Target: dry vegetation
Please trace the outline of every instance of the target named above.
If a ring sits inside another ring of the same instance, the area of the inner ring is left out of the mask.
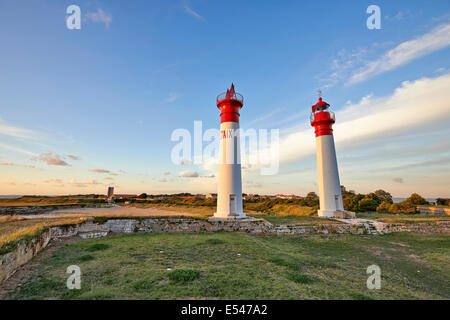
[[[72,224],[78,223],[84,220],[79,218],[48,218],[28,219],[16,216],[2,216],[0,219],[0,253],[9,252],[19,241],[29,239],[40,233],[49,227],[54,226]]]
[[[95,199],[84,196],[58,196],[54,197],[34,196],[24,196],[19,198],[5,199],[0,199],[0,206],[40,206],[63,205],[75,205],[99,203],[104,203],[104,200]]]

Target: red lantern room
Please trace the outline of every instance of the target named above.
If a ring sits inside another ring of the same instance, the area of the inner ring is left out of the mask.
[[[239,115],[240,117],[239,111],[243,106],[243,96],[240,94],[235,92],[234,85],[232,82],[231,88],[226,91],[227,92],[222,93],[217,96],[217,106],[221,112],[220,117],[221,115],[221,123],[228,122],[234,122],[239,123]]]
[[[335,117],[334,113],[330,109],[330,105],[324,101],[319,96],[319,101],[314,105],[312,107],[312,112],[310,118],[311,126],[315,127],[315,131],[316,137],[324,135],[332,135],[332,126],[335,122]]]

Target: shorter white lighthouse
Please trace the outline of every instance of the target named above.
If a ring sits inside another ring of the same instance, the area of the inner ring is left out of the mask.
[[[235,92],[233,83],[230,88],[226,93],[218,94],[216,102],[220,112],[221,121],[220,128],[220,140],[219,161],[218,184],[217,210],[213,217],[218,218],[247,218],[243,211],[242,196],[242,183],[241,172],[240,149],[239,122],[240,110],[243,106],[243,96]]]
[[[319,96],[319,101],[313,106],[310,120],[312,125],[315,129],[318,175],[318,183],[320,207],[317,214],[322,217],[327,217],[350,218],[354,217],[354,213],[345,211],[343,205],[339,176],[332,126],[335,122],[335,115],[330,109],[330,105],[324,101]]]

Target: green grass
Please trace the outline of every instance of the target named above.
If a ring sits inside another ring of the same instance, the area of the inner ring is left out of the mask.
[[[320,218],[316,216],[307,216],[287,215],[283,216],[277,215],[270,215],[264,214],[252,215],[250,212],[249,215],[258,218],[262,218],[268,221],[273,224],[278,225],[310,225],[333,224],[341,224],[342,222],[335,220],[330,219]]]
[[[171,282],[178,283],[186,283],[194,280],[199,278],[200,276],[200,271],[198,270],[184,269],[180,269],[178,270],[170,271],[167,275]]]
[[[425,222],[446,221],[450,221],[450,216],[437,215],[417,214],[393,214],[389,213],[369,212],[359,212],[355,214],[359,218],[364,218],[375,219],[383,222],[390,223],[418,223]]]
[[[58,249],[45,249],[41,259],[31,265],[25,284],[8,293],[10,298],[21,299],[171,299],[175,298],[268,299],[450,299],[450,237],[433,235],[393,234],[381,236],[363,236],[359,235],[278,237],[225,233],[209,234],[136,234],[105,238],[98,240],[85,240],[65,245]],[[382,290],[367,290],[366,285],[366,268],[374,263],[380,266],[382,274]],[[66,267],[74,264],[80,266],[82,275],[81,290],[67,290],[66,285]]]

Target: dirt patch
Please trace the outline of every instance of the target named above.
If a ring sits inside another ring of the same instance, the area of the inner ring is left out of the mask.
[[[404,243],[398,242],[389,242],[390,244],[397,245],[403,247],[408,247],[410,246]]]

